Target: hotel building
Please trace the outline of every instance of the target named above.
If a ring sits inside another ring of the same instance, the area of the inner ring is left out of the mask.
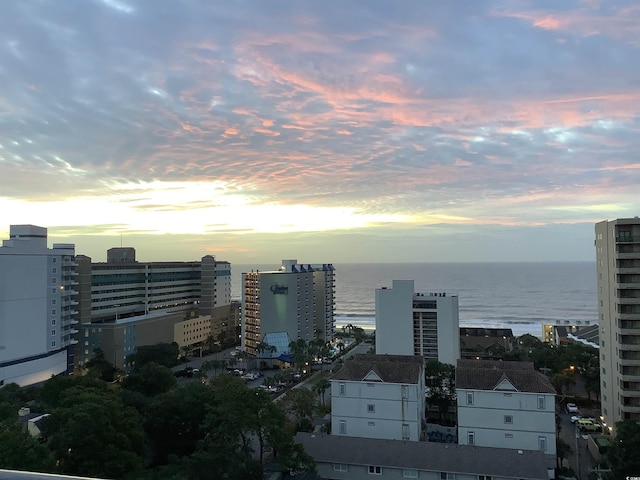
[[[302,339],[307,341],[320,338],[327,340],[332,339],[334,328],[334,312],[335,268],[330,264],[298,264],[296,260],[283,260],[281,269],[276,271],[250,272],[242,274],[243,287],[242,294],[242,349],[253,355],[258,355],[258,345],[263,341],[265,334],[276,333],[286,333],[290,342]]]
[[[376,354],[417,355],[454,365],[460,357],[460,343],[458,297],[444,293],[414,293],[414,280],[393,280],[391,288],[384,287],[375,290],[376,332]]]
[[[47,228],[30,225],[10,225],[10,240],[4,240],[0,252],[0,385],[14,383],[24,386],[47,380],[50,376],[72,371],[73,351],[70,347],[76,343],[77,307],[77,274],[74,260],[75,248],[73,244],[54,244],[50,250],[47,246]]]
[[[601,384],[601,414],[612,431],[616,422],[629,419],[640,420],[640,219],[637,217],[598,222],[595,226],[595,236],[599,325]]]
[[[201,345],[213,334],[220,338],[236,336],[237,321],[233,321],[234,316],[231,299],[231,267],[227,261],[216,261],[213,256],[207,255],[199,261],[185,262],[137,262],[133,247],[111,248],[107,253],[107,262],[93,263],[91,258],[81,255],[75,257],[79,267],[79,294],[81,333],[78,355],[79,365],[91,358],[95,349],[99,348],[103,350],[107,359],[112,360],[120,368],[127,368],[126,357],[135,351],[136,346],[175,341],[181,348]]]

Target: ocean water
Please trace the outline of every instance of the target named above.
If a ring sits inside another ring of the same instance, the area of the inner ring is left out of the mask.
[[[349,323],[368,329],[375,329],[375,288],[391,287],[393,280],[414,280],[416,292],[424,293],[437,292],[459,295],[460,326],[494,327],[511,328],[515,336],[527,333],[540,337],[543,323],[556,320],[583,321],[588,320],[594,324],[597,320],[596,271],[594,262],[556,262],[552,263],[426,263],[334,264],[336,271],[336,327]],[[276,270],[280,264],[267,265],[232,265],[232,295],[234,299],[241,299],[241,273],[253,270]]]

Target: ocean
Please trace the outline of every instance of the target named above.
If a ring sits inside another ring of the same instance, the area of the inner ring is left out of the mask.
[[[351,324],[370,330],[375,328],[375,288],[391,287],[393,280],[414,280],[416,293],[445,292],[449,295],[459,295],[460,326],[511,328],[516,336],[529,333],[538,337],[542,335],[542,324],[548,321],[560,320],[597,322],[596,268],[594,262],[556,262],[552,263],[410,263],[333,264],[336,269],[336,327]],[[241,273],[253,270],[277,270],[280,264],[266,265],[232,265],[232,298],[241,299]]]

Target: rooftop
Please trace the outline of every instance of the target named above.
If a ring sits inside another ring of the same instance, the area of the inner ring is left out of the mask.
[[[532,362],[491,361],[485,360],[458,360],[456,371],[456,387],[460,389],[489,390],[504,390],[505,379],[519,392],[556,394],[556,392],[550,381],[546,376],[535,370]]]
[[[333,376],[332,380],[362,381],[373,371],[380,379],[380,381],[388,383],[401,383],[418,384],[422,373],[424,360],[419,356],[386,355],[372,354],[359,354],[354,356],[354,359],[347,361],[342,369]]]
[[[338,463],[354,465],[373,465],[390,468],[398,468],[437,472],[448,472],[458,474],[485,475],[495,477],[506,477],[524,479],[548,479],[548,468],[555,468],[555,456],[547,455],[540,451],[517,450],[449,444],[364,438],[305,433],[298,433],[295,440],[304,447],[306,452],[318,462],[327,463]]]

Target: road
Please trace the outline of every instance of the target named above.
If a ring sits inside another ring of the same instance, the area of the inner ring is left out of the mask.
[[[577,432],[576,426],[570,422],[570,416],[563,408],[559,413],[561,420],[560,438],[566,442],[571,447],[572,452],[564,462],[563,466],[567,466],[573,468],[578,479],[587,479],[592,467],[593,460],[587,448],[587,436]],[[577,462],[579,459],[579,466]]]

